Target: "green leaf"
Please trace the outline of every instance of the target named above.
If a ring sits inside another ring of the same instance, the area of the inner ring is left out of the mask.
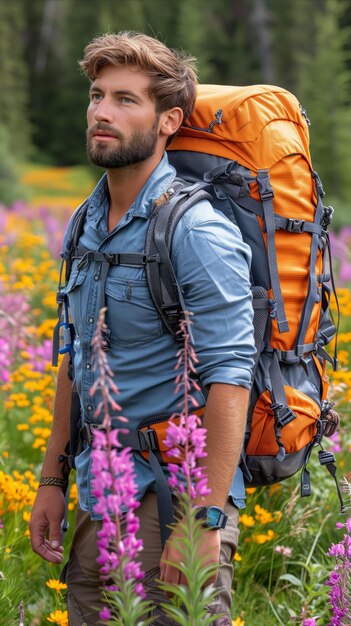
[[[291,574],[284,574],[279,577],[279,580],[285,580],[289,582],[293,585],[301,587],[302,585],[302,583],[300,579],[299,579],[295,576]]]

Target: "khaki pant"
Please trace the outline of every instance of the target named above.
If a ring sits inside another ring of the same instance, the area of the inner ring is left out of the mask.
[[[96,543],[96,533],[101,526],[101,522],[92,522],[89,515],[78,508],[76,526],[69,561],[65,569],[65,579],[68,586],[67,595],[69,626],[99,626],[104,624],[99,618],[99,613],[105,604],[101,592],[101,582],[99,576],[99,565],[95,562],[98,555]],[[174,626],[175,622],[165,615],[160,605],[168,600],[155,581],[159,578],[159,564],[162,551],[160,536],[156,497],[154,493],[148,492],[136,512],[140,520],[140,529],[137,536],[143,540],[143,550],[138,556],[142,566],[145,576],[142,582],[148,599],[156,606],[152,613],[152,626]],[[213,622],[217,626],[231,626],[230,608],[233,568],[232,563],[238,540],[238,510],[229,502],[226,506],[228,521],[225,529],[221,531],[221,543],[220,568],[216,586],[220,589],[214,603],[208,607],[209,614],[226,614]]]

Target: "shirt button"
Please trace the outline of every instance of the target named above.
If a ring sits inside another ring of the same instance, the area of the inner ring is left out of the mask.
[[[86,369],[90,370],[91,368],[91,364],[89,363],[87,363],[85,367],[86,367]]]
[[[89,319],[88,317],[88,321],[90,324],[94,323],[94,318],[90,317]]]
[[[88,411],[92,411],[93,410],[93,406],[91,404],[87,404],[86,408],[87,408]]]
[[[99,275],[97,274],[95,275],[94,276],[94,280],[97,281],[99,280]]]

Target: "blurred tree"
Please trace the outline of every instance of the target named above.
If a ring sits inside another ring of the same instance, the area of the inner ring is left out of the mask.
[[[250,18],[250,22],[252,26],[253,35],[255,40],[260,61],[262,78],[262,82],[266,84],[273,84],[275,81],[273,60],[272,53],[272,44],[273,46],[272,33],[273,15],[267,6],[267,0],[255,0]]]
[[[87,102],[87,82],[79,70],[78,61],[89,38],[99,31],[99,12],[100,0],[89,2],[81,0],[34,0],[26,4],[27,18],[27,47],[31,78],[30,89],[32,105],[31,109],[32,121],[36,129],[35,138],[39,159],[48,159],[61,164],[73,164],[85,161],[85,144],[84,135],[86,126],[85,113]]]
[[[312,54],[301,53],[298,57],[298,76],[296,93],[305,108],[312,123],[310,132],[311,138],[311,149],[314,165],[321,177],[327,192],[344,200],[348,199],[349,174],[351,167],[351,110],[349,105],[350,97],[351,74],[347,62],[349,53],[346,49],[350,36],[350,27],[340,27],[340,19],[346,3],[339,0],[325,0],[322,11],[312,14],[311,19],[315,20],[315,35]]]
[[[23,0],[15,0],[11,2],[0,2],[0,54],[2,69],[2,86],[0,92],[0,109],[1,113],[0,126],[0,202],[8,206],[16,199],[25,197],[25,193],[18,181],[20,161],[25,160],[30,153],[31,145],[31,129],[28,121],[27,102],[27,69],[24,61],[23,48]]]
[[[5,130],[8,137],[8,146],[13,156],[20,158],[27,158],[30,148],[30,126],[28,122],[27,105],[27,90],[28,86],[27,79],[27,70],[23,53],[23,0],[16,0],[11,2],[0,2],[0,47],[1,69],[1,83],[0,98],[1,124]]]

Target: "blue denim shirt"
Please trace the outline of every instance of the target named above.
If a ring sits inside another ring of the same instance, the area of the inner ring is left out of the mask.
[[[79,270],[74,260],[69,281],[65,288],[76,333],[74,362],[76,380],[84,421],[92,423],[101,422],[103,418],[94,415],[100,399],[98,391],[92,398],[89,393],[97,374],[92,367],[92,353],[91,342],[103,298],[107,306],[106,321],[112,332],[108,360],[119,390],[117,401],[122,408],[121,414],[129,420],[129,428],[136,428],[144,418],[163,414],[170,415],[180,409],[181,391],[175,393],[175,372],[177,343],[164,326],[149,294],[144,267],[110,266],[105,285],[105,294],[101,294],[100,266],[95,260]],[[198,362],[197,371],[204,388],[212,383],[227,383],[250,388],[254,349],[252,322],[253,317],[249,278],[250,248],[243,242],[238,228],[214,209],[208,201],[203,200],[187,211],[178,224],[173,238],[172,259],[178,281],[182,288],[187,311],[192,311],[192,330]],[[90,250],[106,252],[144,252],[145,238],[154,201],[171,186],[176,173],[165,155],[113,232],[108,232],[108,218],[109,198],[105,174],[90,197],[85,224],[80,243]],[[94,499],[91,492],[91,470],[90,447],[86,446],[76,459],[77,479],[80,507],[90,512],[92,519],[99,518],[93,511]],[[138,453],[134,453],[134,463],[139,500],[147,490],[154,489],[154,477],[150,466]],[[245,492],[242,474],[237,470],[230,492],[237,506],[242,507],[245,503]],[[199,405],[204,404],[203,392],[195,392]]]

